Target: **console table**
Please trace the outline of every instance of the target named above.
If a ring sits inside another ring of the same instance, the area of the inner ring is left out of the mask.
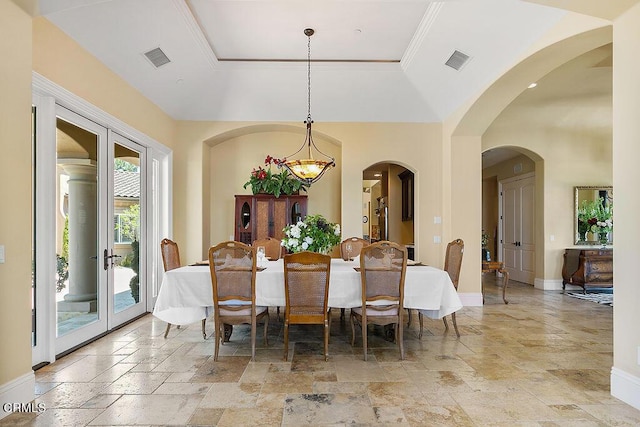
[[[587,287],[613,287],[613,248],[599,247],[592,248],[566,248],[564,255],[564,260],[562,272],[563,280],[563,292],[567,284],[575,285],[582,287],[584,294]]]
[[[482,261],[482,273],[494,271],[500,272],[503,276],[503,300],[506,305],[508,302],[506,299],[506,291],[508,284],[509,279],[509,275],[508,271],[504,267],[503,262],[497,261]],[[484,302],[484,284],[482,284],[483,304]]]

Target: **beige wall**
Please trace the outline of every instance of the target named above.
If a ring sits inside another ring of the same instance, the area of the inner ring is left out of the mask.
[[[614,23],[614,85],[613,150],[615,206],[615,222],[617,229],[624,231],[615,233],[615,245],[614,268],[615,273],[614,320],[614,367],[621,369],[627,373],[635,376],[636,382],[640,376],[640,367],[638,363],[640,340],[640,290],[637,265],[640,258],[640,230],[637,225],[640,208],[640,192],[637,187],[640,182],[640,169],[637,162],[640,157],[640,102],[640,61],[636,55],[638,41],[640,41],[640,5],[638,5]]]
[[[5,246],[5,263],[0,265],[0,341],[0,386],[31,372],[31,264],[32,234],[30,216],[32,207],[30,195],[32,180],[31,155],[31,48],[32,44],[31,27],[31,18],[13,3],[4,1],[0,5],[0,28],[2,32],[0,39],[0,56],[5,58],[0,66],[0,160],[0,198],[2,205],[0,216],[0,244]]]

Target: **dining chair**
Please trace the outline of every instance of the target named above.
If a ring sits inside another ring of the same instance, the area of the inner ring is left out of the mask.
[[[331,318],[328,306],[328,297],[331,261],[331,256],[313,252],[305,251],[284,256],[284,278],[286,303],[284,321],[284,361],[288,359],[289,326],[295,324],[319,324],[324,326],[324,354],[325,362],[328,358],[328,347]]]
[[[181,266],[178,246],[177,243],[165,237],[160,244],[164,270],[166,272],[180,267]],[[206,318],[202,320],[202,331],[203,339],[206,339]],[[171,323],[168,323],[165,331],[164,338],[166,339],[169,333],[171,327]],[[177,325],[178,330],[181,325]]]
[[[359,255],[363,247],[369,245],[369,241],[358,237],[351,237],[344,240],[340,243],[340,255],[343,260],[349,260]]]
[[[462,239],[456,239],[448,243],[446,251],[444,269],[449,275],[454,287],[457,292],[460,273],[464,250],[464,243]],[[418,312],[420,329],[419,334],[419,339],[422,339],[423,329],[423,315],[419,309]],[[457,337],[461,337],[457,325],[455,311],[451,315],[452,320]],[[445,316],[443,320],[445,327],[445,331],[448,331],[449,327]]]
[[[268,238],[254,240],[252,244],[256,249],[261,246],[265,248],[265,256],[272,260],[278,260],[282,257],[283,248],[281,245],[281,241],[277,239],[270,237],[266,237]]]
[[[257,267],[256,262],[256,249],[240,242],[227,241],[214,246],[209,249],[209,264],[212,284],[215,328],[215,340],[214,361],[218,359],[220,341],[224,341],[224,324],[231,325],[247,324],[251,325],[251,356],[253,361],[255,355],[255,349],[257,322],[262,320],[264,324],[264,344],[268,345],[267,336],[269,317],[268,307],[256,306],[255,299],[255,283]]]
[[[352,334],[352,347],[355,342],[355,323],[361,324],[364,360],[367,361],[367,327],[369,323],[380,325],[388,325],[393,324],[395,328],[395,339],[398,345],[401,360],[404,360],[403,333],[403,313],[404,286],[407,264],[407,250],[405,246],[389,241],[379,241],[363,248],[360,257],[360,269],[362,292],[362,305],[351,309],[350,315]]]

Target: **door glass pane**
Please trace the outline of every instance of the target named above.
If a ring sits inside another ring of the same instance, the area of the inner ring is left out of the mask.
[[[114,198],[113,202],[114,210],[114,240],[112,245],[115,265],[114,270],[114,312],[119,312],[140,302],[139,266],[140,224],[140,200],[141,190],[140,167],[140,153],[116,143],[114,147],[114,169],[113,180]]]
[[[98,135],[57,117],[56,126],[56,158],[57,162],[56,199],[56,283],[51,285],[56,287],[57,336],[62,336],[98,320],[99,316],[98,309],[98,270],[103,260],[103,256],[98,249],[98,166]]]

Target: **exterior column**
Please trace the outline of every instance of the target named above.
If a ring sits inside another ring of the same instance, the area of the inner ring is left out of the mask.
[[[98,253],[97,240],[97,168],[94,162],[90,160],[83,160],[79,161],[74,159],[68,162],[62,162],[61,166],[69,175],[69,231],[69,291],[58,305],[58,311],[94,312],[97,307],[97,263],[102,261],[102,255]]]

